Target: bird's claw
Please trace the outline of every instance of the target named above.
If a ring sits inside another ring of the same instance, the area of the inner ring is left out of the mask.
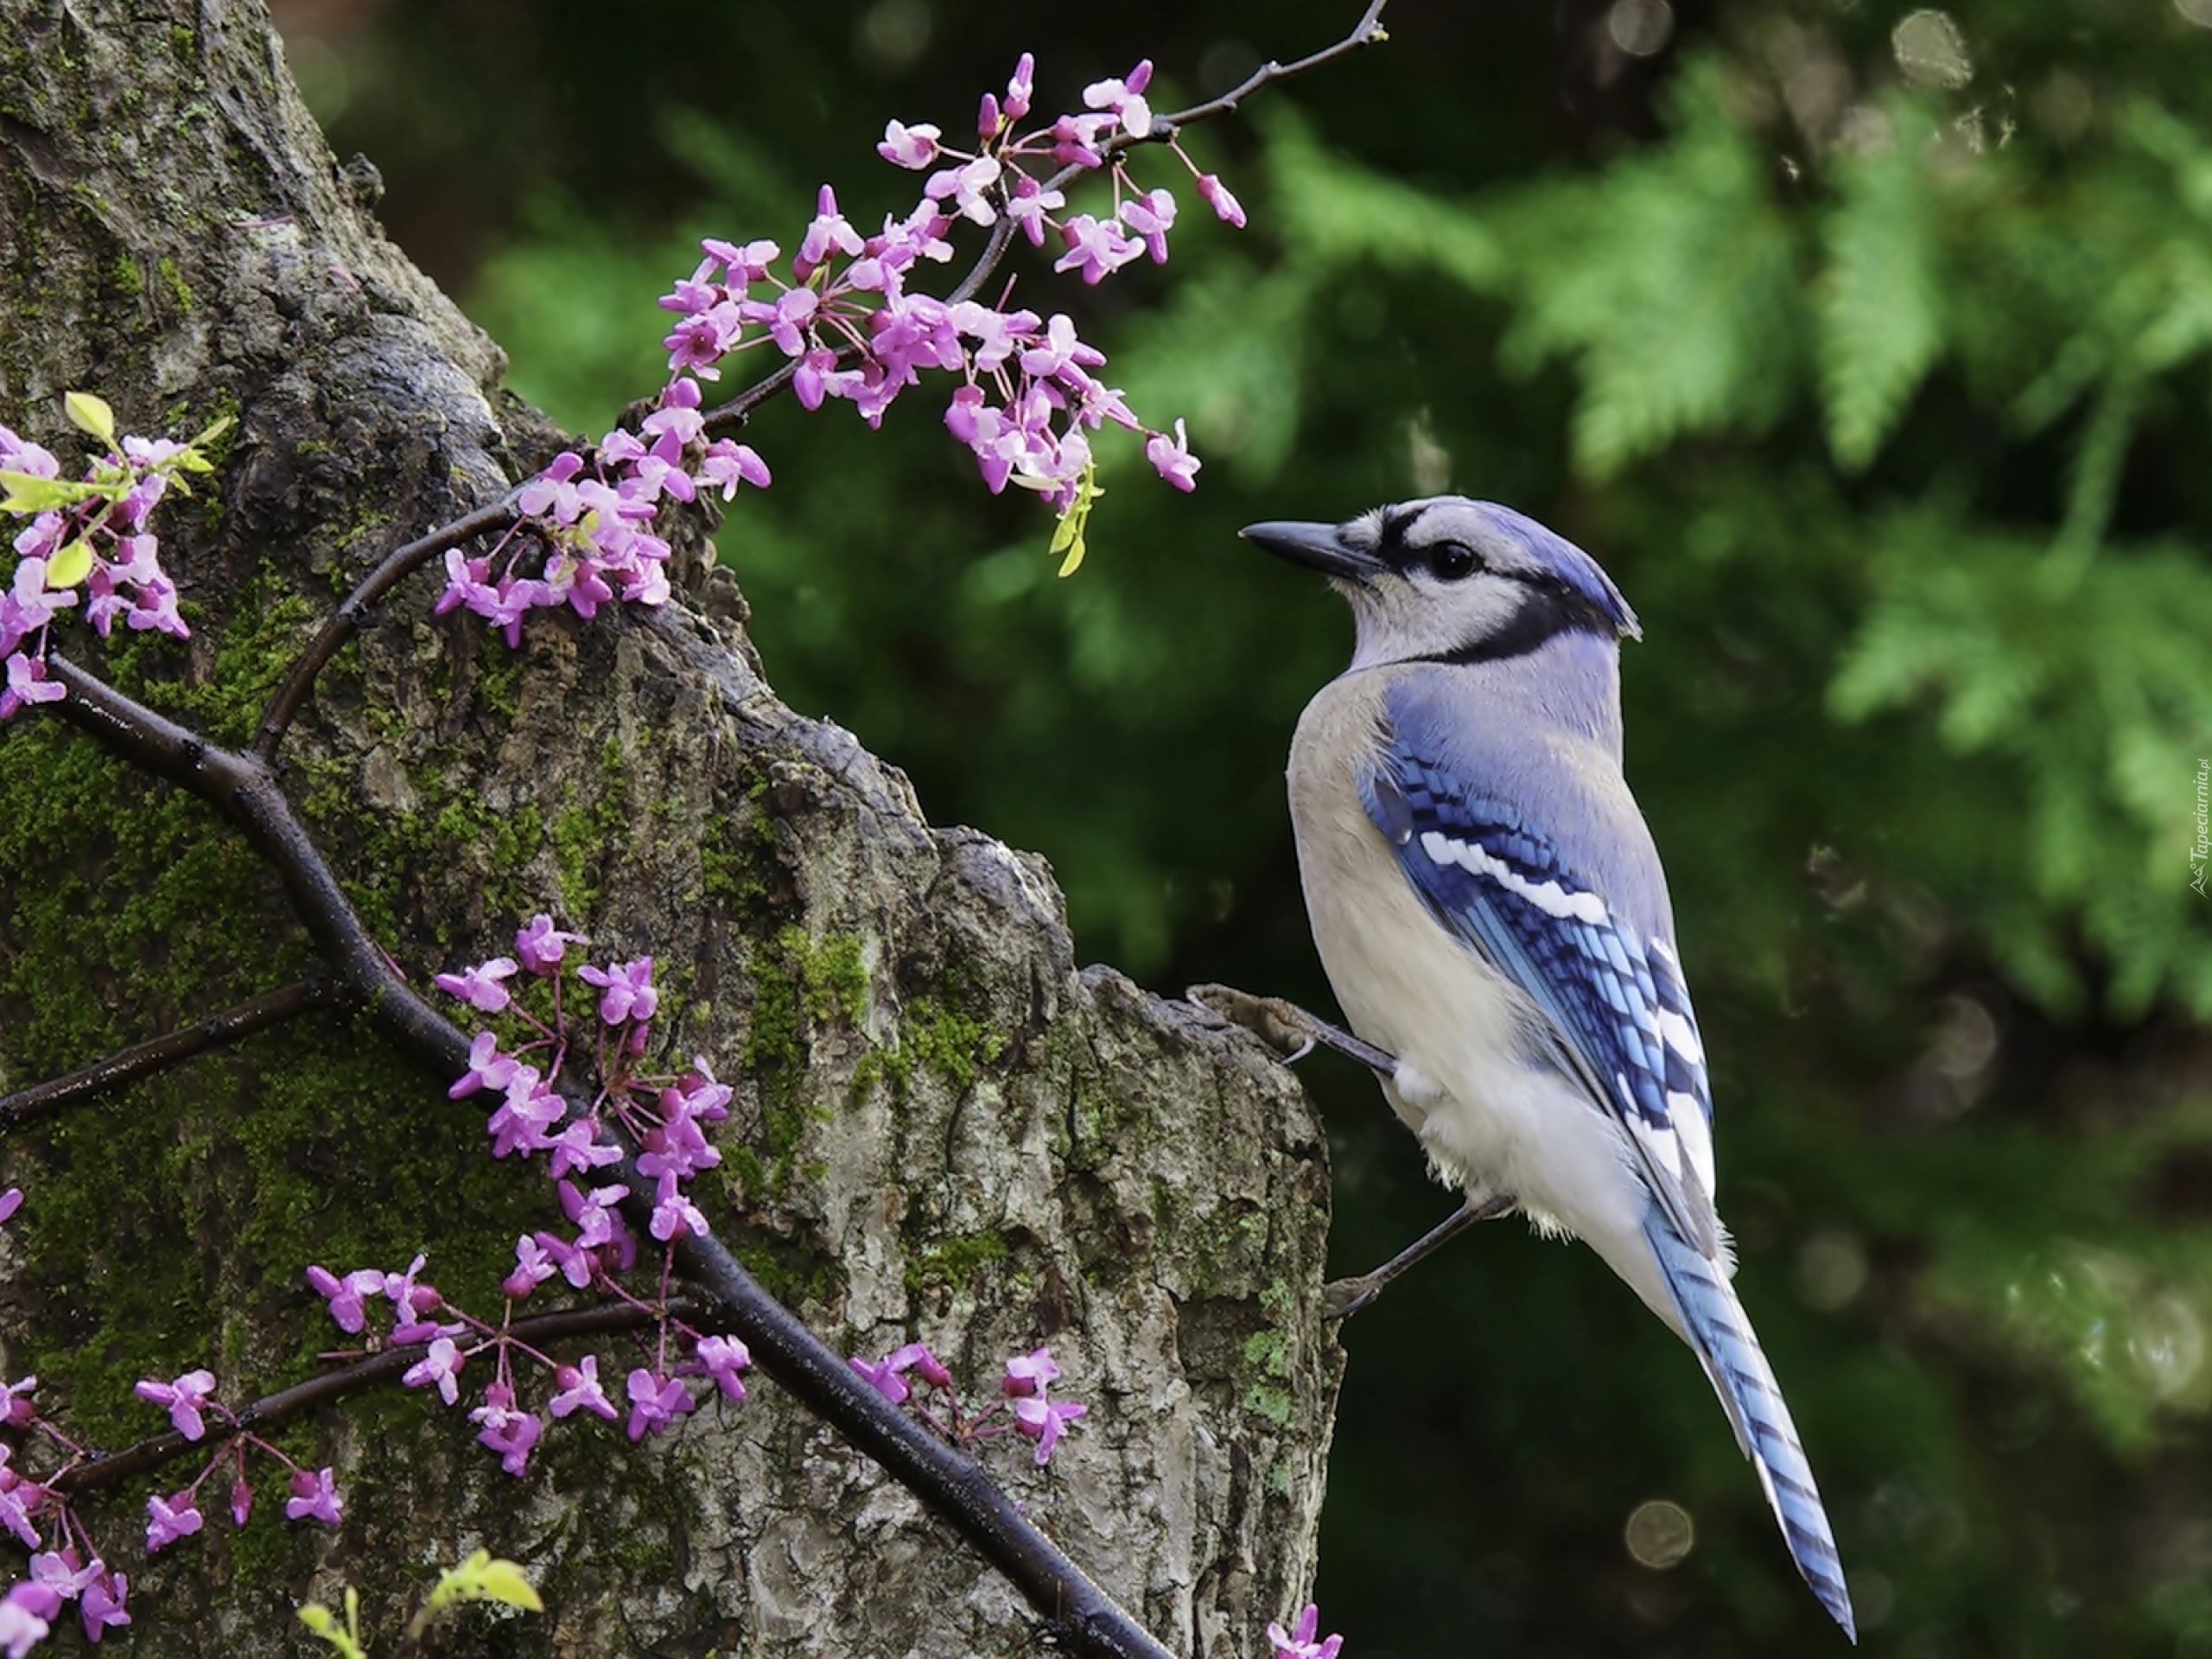
[[[1382,1285],[1375,1281],[1375,1275],[1367,1274],[1329,1281],[1323,1288],[1323,1319],[1330,1323],[1341,1323],[1374,1302],[1382,1292]]]
[[[1207,983],[1188,988],[1185,1000],[1223,1020],[1249,1030],[1274,1049],[1286,1064],[1294,1064],[1323,1045],[1370,1066],[1385,1077],[1391,1077],[1399,1066],[1396,1057],[1316,1016],[1284,998],[1259,995],[1223,984]]]

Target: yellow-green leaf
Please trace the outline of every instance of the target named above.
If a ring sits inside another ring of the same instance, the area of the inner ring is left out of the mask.
[[[410,1636],[417,1638],[447,1610],[464,1601],[492,1600],[530,1611],[543,1611],[543,1602],[517,1562],[492,1559],[487,1549],[479,1548],[460,1564],[443,1572],[423,1607],[410,1624]]]
[[[74,587],[89,575],[92,565],[92,550],[88,541],[79,538],[63,548],[49,560],[46,572],[46,587],[51,590]]]
[[[1086,551],[1085,534],[1088,518],[1095,503],[1105,493],[1096,483],[1096,462],[1087,461],[1077,482],[1076,496],[1061,516],[1048,550],[1051,555],[1063,557],[1057,575],[1063,579],[1071,575],[1082,565]]]
[[[65,394],[65,413],[72,424],[111,447],[115,442],[115,417],[109,404],[97,395],[79,391],[70,391]]]
[[[367,1659],[365,1649],[358,1640],[358,1619],[349,1617],[348,1625],[343,1628],[330,1610],[319,1605],[308,1604],[296,1610],[300,1621],[313,1633],[347,1659]],[[348,1588],[349,1615],[353,1615],[357,1605],[353,1592]]]
[[[518,1564],[504,1559],[491,1560],[483,1569],[478,1580],[484,1598],[533,1612],[544,1611],[543,1601]]]
[[[6,491],[5,499],[0,500],[0,511],[23,513],[34,513],[67,505],[81,497],[81,486],[55,480],[13,470],[0,470],[0,489]]]

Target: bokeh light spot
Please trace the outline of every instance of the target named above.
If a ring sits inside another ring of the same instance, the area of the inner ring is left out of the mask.
[[[1635,57],[1650,57],[1662,51],[1673,35],[1675,21],[1671,7],[1663,0],[1616,0],[1607,16],[1607,28],[1615,44],[1624,52]]]
[[[1674,1567],[1688,1556],[1694,1543],[1694,1528],[1688,1512],[1669,1500],[1653,1499],[1640,1504],[1630,1515],[1624,1529],[1624,1541],[1631,1557],[1643,1565],[1660,1571]]]
[[[1913,12],[1897,24],[1891,35],[1892,52],[1900,68],[1908,79],[1923,85],[1958,87],[1971,80],[1974,73],[1961,30],[1948,13],[1930,9]]]

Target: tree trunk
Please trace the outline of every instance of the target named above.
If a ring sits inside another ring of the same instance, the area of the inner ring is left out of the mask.
[[[668,1001],[659,1027],[736,1086],[713,1217],[719,1236],[820,1334],[856,1354],[928,1340],[973,1395],[994,1388],[1002,1357],[1047,1341],[1087,1415],[1043,1471],[1011,1437],[978,1454],[1047,1533],[1178,1652],[1250,1654],[1309,1584],[1339,1353],[1317,1317],[1328,1202],[1324,1142],[1300,1089],[1257,1045],[1099,968],[1078,972],[1050,871],[975,830],[927,826],[904,779],[834,726],[795,716],[761,679],[736,587],[696,525],[682,598],[664,611],[531,620],[518,652],[467,616],[433,617],[439,574],[410,578],[325,673],[288,743],[284,785],[395,960],[415,980],[495,954],[536,910],[589,936],[594,960],[652,953]],[[502,356],[375,228],[365,174],[340,168],[295,92],[264,8],[248,0],[5,0],[0,61],[0,419],[74,461],[60,394],[99,391],[131,431],[183,435],[227,412],[238,423],[218,474],[156,518],[194,631],[189,643],[64,631],[74,658],[223,743],[247,738],[270,686],[353,583],[393,547],[498,495],[563,443],[541,417],[499,390]],[[290,1605],[358,1585],[385,1640],[436,1565],[481,1544],[531,1568],[550,1611],[499,1629],[499,1649],[529,1653],[1011,1654],[1033,1651],[1033,1620],[1013,1591],[878,1469],[768,1383],[641,1450],[582,1418],[552,1428],[527,1482],[502,1476],[461,1414],[416,1393],[349,1404],[285,1438],[302,1461],[337,1463],[349,1508],[335,1532],[283,1523],[281,1482],[256,1465],[257,1513],[233,1533],[214,1477],[207,1535],[142,1560],[142,1503],[200,1472],[189,1459],[92,1510],[99,1547],[132,1578],[137,1654],[297,1652]],[[480,1103],[449,1102],[350,1014],[312,1015],[9,1137],[6,1176],[28,1189],[3,1262],[8,1376],[38,1371],[41,1402],[111,1447],[162,1427],[130,1384],[207,1364],[233,1402],[297,1379],[336,1338],[301,1270],[400,1266],[422,1249],[442,1289],[494,1317],[516,1233],[556,1222],[540,1175],[488,1159]],[[114,760],[39,709],[0,729],[0,1092],[57,1073],[312,970],[314,952],[267,870],[210,810]]]

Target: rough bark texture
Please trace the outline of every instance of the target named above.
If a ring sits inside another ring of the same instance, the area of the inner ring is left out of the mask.
[[[794,716],[765,684],[702,526],[689,550],[688,600],[659,614],[533,620],[517,654],[468,619],[430,617],[437,576],[414,578],[326,675],[288,747],[287,783],[397,962],[417,976],[497,951],[518,918],[547,908],[592,936],[594,957],[654,952],[670,998],[663,1025],[737,1085],[717,1228],[819,1332],[874,1352],[918,1334],[979,1385],[1004,1355],[1047,1339],[1090,1414],[1045,1472],[1007,1442],[985,1451],[1048,1532],[1178,1651],[1249,1654],[1308,1583],[1339,1354],[1316,1319],[1327,1198],[1324,1145],[1300,1090],[1259,1047],[1097,968],[1078,973],[1050,872],[977,832],[926,826],[904,780],[836,728]],[[559,439],[498,388],[500,353],[383,238],[296,95],[262,8],[241,0],[3,0],[0,31],[0,419],[73,457],[59,394],[97,390],[134,431],[190,430],[227,411],[238,434],[203,499],[166,509],[164,544],[195,632],[188,647],[67,636],[77,658],[226,742],[244,739],[274,677],[351,584],[394,545],[495,495]],[[556,1429],[528,1485],[505,1480],[459,1421],[410,1395],[337,1414],[294,1436],[299,1456],[340,1463],[352,1503],[338,1533],[284,1528],[269,1476],[252,1524],[138,1560],[140,1489],[109,1507],[99,1541],[133,1579],[139,1654],[295,1652],[289,1604],[352,1580],[387,1618],[438,1562],[481,1542],[533,1567],[552,1611],[468,1637],[514,1652],[955,1655],[1030,1652],[1034,1624],[1009,1590],[880,1472],[766,1386],[640,1453],[597,1427]],[[236,1399],[298,1377],[331,1334],[298,1277],[304,1262],[396,1266],[425,1246],[439,1283],[490,1307],[514,1232],[545,1219],[536,1176],[485,1157],[478,1108],[453,1106],[344,1018],[319,1015],[10,1140],[5,1173],[31,1191],[3,1258],[8,1376],[35,1368],[92,1439],[112,1446],[159,1427],[128,1382],[210,1363]],[[16,1086],[281,982],[311,960],[272,883],[213,816],[35,715],[0,729],[0,1089]]]

